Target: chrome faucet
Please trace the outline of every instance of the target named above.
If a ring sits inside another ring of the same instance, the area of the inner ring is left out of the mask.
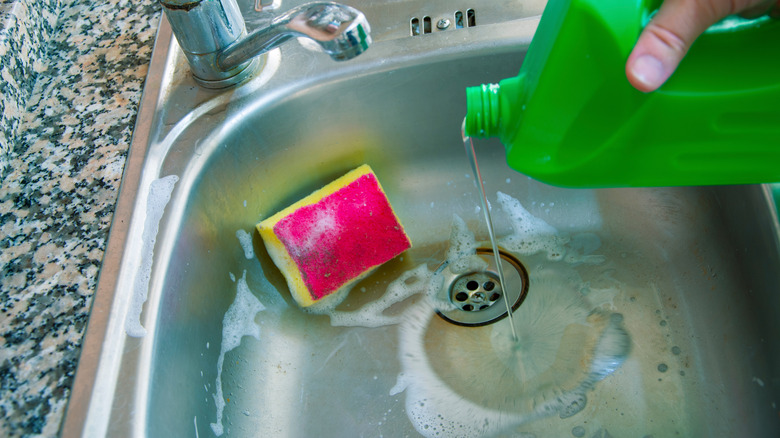
[[[188,60],[195,80],[206,88],[223,88],[239,83],[255,71],[259,55],[271,50],[291,38],[306,37],[315,41],[333,60],[348,60],[364,52],[371,43],[370,27],[363,13],[349,6],[327,2],[308,3],[290,10],[273,20],[270,26],[259,29],[248,35],[243,17],[235,0],[160,0],[175,36]]]

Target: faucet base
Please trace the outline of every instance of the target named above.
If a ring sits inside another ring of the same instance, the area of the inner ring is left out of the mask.
[[[222,89],[237,85],[261,70],[265,66],[267,55],[263,54],[247,61],[245,67],[233,75],[229,77],[218,79],[205,79],[198,77],[193,71],[193,78],[202,87],[210,89]]]

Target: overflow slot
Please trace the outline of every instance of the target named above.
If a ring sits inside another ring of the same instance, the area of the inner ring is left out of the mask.
[[[418,36],[424,34],[429,34],[433,32],[433,20],[431,16],[427,15],[421,18],[417,17],[410,18],[410,32],[411,36]],[[455,11],[452,16],[454,19],[455,29],[459,29],[476,26],[476,12],[474,8],[469,8],[464,12],[460,10]],[[450,18],[441,18],[436,26],[439,31],[444,31],[450,27]],[[446,25],[441,24],[446,22]]]
[[[467,19],[468,27],[472,27],[476,26],[476,13],[474,9],[469,9],[466,11],[467,15]]]
[[[456,28],[460,29],[464,27],[464,20],[463,13],[460,11],[456,11],[455,14],[455,22]]]
[[[429,16],[425,16],[424,18],[423,16],[423,33],[428,34],[432,33],[431,19]]]
[[[410,23],[411,29],[411,35],[414,36],[420,35],[420,30],[421,30],[420,26],[420,22],[419,18],[416,18],[416,17],[411,19]]]

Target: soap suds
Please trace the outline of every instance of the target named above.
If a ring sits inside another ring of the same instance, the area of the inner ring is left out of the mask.
[[[464,274],[468,272],[482,271],[488,268],[488,263],[483,259],[476,256],[476,250],[478,246],[473,233],[469,230],[462,218],[455,214],[453,216],[449,246],[446,254],[446,258],[452,272],[456,274]]]
[[[359,326],[372,328],[397,324],[401,321],[402,315],[388,315],[384,312],[394,305],[400,303],[413,296],[426,291],[432,274],[424,264],[412,270],[406,272],[389,284],[385,293],[380,299],[369,303],[355,311],[345,311],[335,310],[335,306],[317,308],[314,312],[329,315],[332,326]]]
[[[612,374],[627,358],[631,340],[622,325],[623,315],[610,313],[617,288],[595,289],[584,283],[573,266],[582,263],[598,264],[604,261],[604,257],[593,254],[602,244],[595,234],[582,233],[570,239],[541,219],[532,215],[516,199],[499,192],[499,202],[504,213],[509,215],[513,233],[500,240],[509,251],[528,256],[540,253],[554,263],[549,267],[536,269],[530,275],[534,290],[515,314],[521,338],[517,344],[511,340],[508,324],[500,323],[464,332],[437,332],[435,343],[427,339],[440,304],[434,302],[437,277],[435,273],[428,277],[429,285],[423,299],[404,313],[400,323],[399,357],[402,367],[396,384],[388,393],[392,397],[405,391],[406,414],[419,433],[425,436],[492,436],[537,418],[555,415],[566,419],[585,408],[588,394],[597,382]],[[475,258],[476,241],[462,220],[454,216],[446,262],[462,272],[469,271],[468,259]],[[488,390],[484,376],[470,385],[466,369],[490,369],[494,380]],[[450,364],[438,348],[473,364],[466,363]],[[480,404],[463,394],[485,393]],[[480,332],[489,331],[488,345]]]
[[[558,231],[543,220],[533,215],[524,208],[518,200],[501,192],[497,192],[498,200],[505,213],[509,216],[513,234],[500,239],[500,243],[509,251],[522,255],[530,255],[544,251],[550,260],[561,260],[565,254],[564,246],[568,240],[559,235]]]
[[[601,242],[597,235],[590,233],[580,233],[570,237],[560,232],[542,219],[533,215],[516,199],[499,191],[497,195],[499,203],[504,211],[509,217],[513,233],[499,240],[501,245],[509,251],[522,255],[531,255],[541,252],[546,252],[548,259],[552,261],[564,260],[568,263],[600,264],[605,261],[605,257],[591,253],[601,247]],[[545,207],[545,203],[541,202],[539,207]],[[548,206],[554,206],[554,202],[550,202]],[[532,202],[533,206],[537,202]],[[545,209],[548,214],[549,209]]]
[[[401,362],[401,371],[396,384],[388,393],[393,396],[405,391],[405,410],[416,430],[425,437],[444,436],[492,436],[535,419],[554,415],[565,419],[585,409],[587,396],[598,382],[615,372],[627,358],[631,343],[630,337],[623,327],[623,315],[600,311],[587,298],[579,293],[579,285],[582,281],[569,264],[559,264],[535,274],[531,280],[536,289],[518,310],[516,320],[521,338],[517,344],[511,340],[508,324],[499,323],[463,332],[437,332],[431,336],[432,325],[436,322],[436,307],[426,299],[408,310],[399,326],[400,333],[398,358]],[[492,370],[489,374],[474,380],[471,370]],[[459,358],[456,367],[451,361],[449,355]],[[479,399],[470,398],[467,394],[481,394]],[[490,343],[485,343],[485,331]]]
[[[513,385],[505,388],[500,395],[506,397],[479,403],[457,391],[437,367],[436,343],[427,338],[437,310],[445,310],[452,304],[436,302],[444,278],[423,264],[402,274],[388,286],[383,296],[355,311],[335,310],[348,291],[336,300],[324,300],[306,311],[329,315],[332,325],[374,327],[398,324],[400,334],[398,356],[402,366],[396,383],[389,391],[390,397],[405,392],[405,412],[418,432],[425,436],[491,436],[534,419],[551,415],[567,418],[581,411],[587,403],[587,396],[597,382],[605,378],[623,364],[630,347],[630,339],[622,324],[622,315],[609,313],[618,288],[590,289],[572,266],[581,263],[602,263],[604,258],[593,253],[601,247],[601,240],[594,234],[584,233],[571,237],[563,236],[551,225],[530,213],[514,198],[499,192],[500,212],[509,215],[512,233],[501,240],[507,250],[528,256],[540,253],[554,263],[545,269],[535,269],[531,279],[535,289],[518,311],[524,316],[516,320],[520,325],[519,332],[527,336],[519,348],[509,341],[508,324],[499,323],[465,332],[490,331],[484,342],[466,345],[479,345],[487,351],[500,377],[521,385],[528,385],[529,392],[516,399]],[[454,215],[445,262],[460,272],[484,269],[485,260],[476,256],[477,241],[463,220]],[[387,314],[391,307],[418,295],[414,304],[394,314]],[[474,360],[482,364],[488,357],[476,354]],[[513,409],[502,409],[504,401],[511,404],[517,402]],[[341,343],[326,361],[345,345]],[[458,342],[466,339],[458,332]],[[493,393],[483,391],[488,399]]]
[[[242,229],[236,230],[236,235],[243,249],[244,253],[246,259],[254,259],[254,253],[252,243],[252,238],[251,234],[246,231]]]
[[[438,272],[432,272],[425,263],[404,273],[388,285],[385,294],[379,299],[369,303],[355,311],[341,311],[335,309],[347,296],[349,288],[339,292],[340,296],[335,296],[315,304],[306,310],[312,313],[329,315],[332,326],[359,326],[371,328],[399,324],[404,314],[389,315],[385,313],[391,307],[419,294],[423,294],[427,301],[441,310],[450,310],[455,307],[451,302],[439,300],[438,296],[444,279]],[[453,272],[463,272],[485,270],[489,264],[476,254],[477,243],[473,234],[459,215],[453,215],[449,244],[446,256]]]
[[[140,321],[143,306],[147,299],[153,261],[154,249],[160,221],[171,196],[175,184],[178,180],[178,176],[172,175],[152,181],[150,185],[147,201],[146,216],[142,236],[141,265],[136,274],[130,306],[126,317],[125,330],[128,336],[141,337],[145,336],[146,332]]]
[[[525,418],[504,412],[491,411],[465,398],[440,379],[428,360],[424,338],[428,325],[435,314],[435,308],[423,304],[416,306],[408,312],[400,327],[399,356],[403,367],[396,384],[388,394],[392,396],[405,391],[405,412],[417,431],[424,436],[489,436],[491,432],[506,429],[509,425],[521,423]]]
[[[306,237],[304,241],[298,242],[297,246],[290,245],[290,249],[294,256],[299,257],[315,252],[316,248],[322,244],[324,239],[328,239],[334,235],[339,235],[340,226],[337,222],[336,211],[333,207],[329,207],[314,210],[316,215],[308,219],[307,223],[299,225],[305,231],[297,231]]]
[[[224,361],[226,353],[238,347],[243,336],[251,336],[258,340],[260,339],[260,328],[255,321],[257,313],[264,310],[265,306],[256,298],[249,288],[246,281],[246,269],[242,277],[238,280],[236,298],[224,315],[223,322],[222,341],[217,366],[216,391],[213,395],[217,410],[216,422],[210,425],[215,435],[221,436],[224,431],[222,420],[225,403],[221,380]]]

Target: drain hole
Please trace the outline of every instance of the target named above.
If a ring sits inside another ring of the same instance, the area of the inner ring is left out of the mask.
[[[508,300],[514,310],[523,302],[528,290],[528,275],[523,265],[513,256],[502,251],[500,254],[507,283],[503,285],[499,283],[495,259],[491,250],[479,247],[475,253],[488,264],[485,270],[466,273],[457,273],[452,271],[448,263],[444,262],[436,270],[443,278],[443,283],[440,292],[440,298],[453,304],[454,308],[436,312],[443,318],[449,322],[463,326],[481,326],[500,320],[506,316],[507,311],[504,299]]]

